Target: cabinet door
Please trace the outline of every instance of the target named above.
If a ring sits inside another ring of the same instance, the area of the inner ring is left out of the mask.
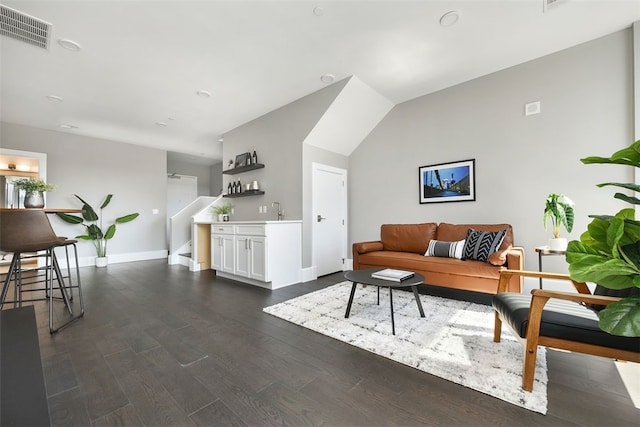
[[[235,274],[244,277],[250,277],[249,270],[249,236],[235,236]]]
[[[222,258],[223,254],[222,245],[222,236],[213,234],[211,236],[211,269],[218,270],[222,270]]]
[[[249,276],[250,278],[262,281],[269,281],[268,277],[267,262],[267,239],[263,237],[252,236],[249,241],[250,254],[249,261]]]
[[[221,235],[222,243],[222,253],[221,270],[231,274],[235,274],[235,260],[234,239],[232,235]]]

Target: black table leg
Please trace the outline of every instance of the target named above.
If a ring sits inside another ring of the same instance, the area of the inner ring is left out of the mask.
[[[391,316],[392,330],[392,334],[395,335],[395,331],[394,314],[393,306],[392,293],[392,288],[390,287],[389,286],[390,305]]]
[[[380,305],[380,286],[377,286],[377,305]]]
[[[420,300],[418,291],[417,290],[417,286],[412,286],[412,288],[414,295],[421,317],[425,317],[425,316],[422,305]]]
[[[350,293],[350,297],[348,303],[345,315],[345,318],[349,318],[349,316],[352,305],[357,284],[356,282],[352,282],[352,288]]]

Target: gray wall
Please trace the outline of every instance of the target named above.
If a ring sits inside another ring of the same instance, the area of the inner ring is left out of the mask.
[[[597,189],[595,184],[608,181],[629,182],[632,178],[632,169],[611,165],[583,165],[578,159],[590,155],[608,155],[633,142],[632,31],[625,30],[590,42],[432,94],[397,105],[350,157],[350,241],[377,240],[382,223],[442,222],[463,223],[511,223],[514,227],[516,244],[526,247],[528,269],[537,269],[537,258],[533,250],[535,246],[546,244],[552,233],[544,230],[542,219],[545,197],[552,192],[564,193],[576,202],[576,224],[572,234],[563,237],[578,238],[589,222],[588,214],[613,213],[626,205],[613,199],[612,189]],[[473,202],[418,204],[418,170],[420,166],[472,158],[476,160],[477,200]],[[524,104],[541,100],[541,114],[525,117]],[[566,271],[564,260],[547,259],[544,269]]]
[[[140,217],[131,223],[119,225],[115,236],[108,244],[108,255],[131,253],[144,253],[156,251],[166,251],[167,245],[165,233],[166,187],[167,152],[123,143],[11,124],[1,123],[1,148],[46,153],[47,157],[47,181],[56,185],[55,191],[47,192],[47,206],[61,208],[80,208],[81,204],[72,194],[79,195],[97,209],[107,194],[115,194],[110,204],[105,210],[102,218],[106,221],[133,212],[140,212]],[[58,235],[73,236],[84,233],[83,227],[68,225],[52,215],[51,222]],[[79,242],[79,256],[95,256],[95,250],[90,242]],[[156,215],[151,214],[153,209],[158,209],[160,213]]]
[[[221,194],[221,192],[226,191],[226,187],[223,187],[223,177],[222,172],[223,168],[222,161],[214,164],[209,167],[210,179],[209,183],[211,196],[217,196]]]
[[[266,195],[230,199],[235,208],[231,220],[271,220],[276,219],[275,209],[271,207],[272,201],[279,201],[285,212],[285,219],[302,220],[303,141],[348,80],[343,80],[328,87],[284,106],[226,133],[223,144],[223,168],[228,170],[228,160],[235,160],[236,155],[256,148],[259,163],[265,164],[265,168],[237,175],[223,175],[223,187],[226,192],[228,181],[240,179],[243,185],[254,180],[259,181],[260,189],[265,191]],[[260,205],[269,207],[267,214],[258,214]]]

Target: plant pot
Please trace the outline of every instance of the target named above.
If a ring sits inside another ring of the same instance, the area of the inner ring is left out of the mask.
[[[95,260],[95,266],[98,267],[106,267],[108,264],[108,257],[106,256],[102,257],[96,257]]]
[[[218,214],[217,217],[217,221],[219,222],[223,222],[224,220],[224,215],[222,214]]]
[[[549,239],[549,248],[550,250],[559,251],[566,251],[568,243],[566,238],[551,238],[553,239]]]
[[[44,208],[45,205],[44,200],[44,196],[42,191],[37,191],[33,192],[27,192],[24,199],[24,208]]]

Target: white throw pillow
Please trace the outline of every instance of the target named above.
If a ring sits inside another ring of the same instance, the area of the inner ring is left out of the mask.
[[[430,240],[427,251],[424,255],[429,256],[444,257],[460,259],[462,258],[463,249],[465,244],[465,240],[450,242],[446,241]]]

